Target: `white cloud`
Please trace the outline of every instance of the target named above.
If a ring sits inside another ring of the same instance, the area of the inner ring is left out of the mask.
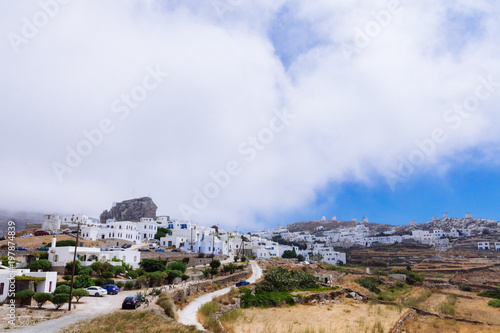
[[[243,1],[220,17],[212,5],[196,6],[195,2],[107,2],[73,1],[59,8],[59,12],[15,54],[6,36],[1,45],[0,61],[3,79],[0,85],[1,131],[0,200],[6,208],[87,213],[96,216],[113,202],[136,196],[150,195],[160,208],[158,213],[181,217],[179,205],[192,204],[194,188],[202,189],[211,180],[209,173],[222,171],[230,160],[239,160],[242,171],[193,219],[209,224],[257,226],[278,219],[280,214],[306,208],[329,183],[355,179],[368,182],[372,175],[397,170],[399,156],[407,157],[417,148],[415,140],[427,139],[435,128],[444,128],[448,137],[424,162],[419,169],[441,166],[443,159],[466,149],[488,147],[500,140],[494,125],[498,119],[499,88],[455,131],[443,118],[446,110],[475,92],[479,76],[491,76],[499,82],[497,11],[490,1],[444,4],[403,2],[400,12],[349,62],[343,57],[342,44],[352,42],[358,28],[363,29],[373,18],[369,13],[387,9],[387,3],[344,2],[329,5],[318,1],[286,3],[298,21],[308,22],[319,43],[301,54],[296,54],[288,68],[284,67],[269,37],[273,21],[285,2],[275,3]],[[74,148],[85,138],[81,131],[96,128],[104,117],[112,120],[115,129],[60,183],[50,165],[55,161],[64,163],[67,146]],[[148,69],[158,67],[170,74],[122,121],[112,110],[112,103],[142,83]],[[267,127],[275,112],[284,108],[297,117],[250,161],[238,151],[238,146]],[[30,17],[40,9],[37,4],[2,2],[0,35],[20,34],[23,16]],[[446,44],[448,33],[457,38],[457,22],[449,24],[450,12],[474,13],[473,20],[462,20],[476,27],[476,33],[455,44]]]

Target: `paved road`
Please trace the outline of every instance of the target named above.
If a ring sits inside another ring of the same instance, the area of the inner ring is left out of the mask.
[[[81,299],[80,303],[71,303],[77,307],[70,312],[70,313],[56,319],[45,321],[33,326],[11,330],[12,332],[33,333],[53,333],[61,331],[65,327],[71,324],[97,316],[121,309],[121,303],[126,296],[131,296],[136,294],[137,290],[132,291],[122,291],[115,295],[106,295],[102,297],[85,297]],[[67,304],[60,309],[67,309]],[[46,305],[47,309],[53,306],[51,305]]]
[[[207,294],[201,296],[192,301],[189,305],[182,310],[178,311],[179,318],[179,322],[180,322],[186,325],[195,325],[199,330],[204,330],[203,326],[198,322],[197,317],[197,312],[200,307],[205,303],[211,301],[213,297],[224,295],[230,291],[231,287],[228,287],[223,289]],[[246,281],[253,283],[262,276],[262,270],[255,261],[251,261],[252,269],[253,272],[251,277]]]

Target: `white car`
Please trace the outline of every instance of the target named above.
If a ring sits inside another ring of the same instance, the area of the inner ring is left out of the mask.
[[[27,234],[26,234],[20,237],[21,238],[26,238],[33,237],[33,234],[29,233]]]
[[[103,288],[96,286],[92,286],[85,289],[89,292],[89,296],[102,296],[107,295],[107,290]]]

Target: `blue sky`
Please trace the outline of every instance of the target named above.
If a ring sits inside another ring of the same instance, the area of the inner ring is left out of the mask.
[[[96,217],[115,201],[150,195],[159,207],[158,213],[203,224],[252,230],[335,215],[340,219],[368,217],[372,221],[392,224],[427,221],[446,212],[458,218],[471,211],[475,217],[499,219],[495,209],[497,203],[500,85],[500,35],[499,7],[494,0],[435,2],[337,1],[206,1],[127,0],[123,1],[75,1],[48,8],[38,1],[0,2],[0,70],[4,78],[0,84],[0,123],[6,124],[0,134],[0,209],[83,214]]]

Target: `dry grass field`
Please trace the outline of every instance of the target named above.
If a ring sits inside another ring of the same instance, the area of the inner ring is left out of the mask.
[[[474,333],[478,332],[491,333],[496,333],[500,332],[500,326],[493,326],[472,324],[445,319],[440,319],[435,317],[425,316],[416,316],[415,318],[408,320],[405,324],[404,329],[406,333],[419,333],[423,332],[428,333]]]
[[[404,309],[392,306],[378,304],[372,305],[347,299],[342,303],[322,306],[314,305],[298,305],[291,307],[263,309],[253,308],[242,310],[242,314],[236,320],[229,323],[225,322],[223,324],[230,332],[239,333],[263,333],[274,332],[279,333],[332,332],[347,333],[370,332],[382,333],[389,331],[403,313]]]

